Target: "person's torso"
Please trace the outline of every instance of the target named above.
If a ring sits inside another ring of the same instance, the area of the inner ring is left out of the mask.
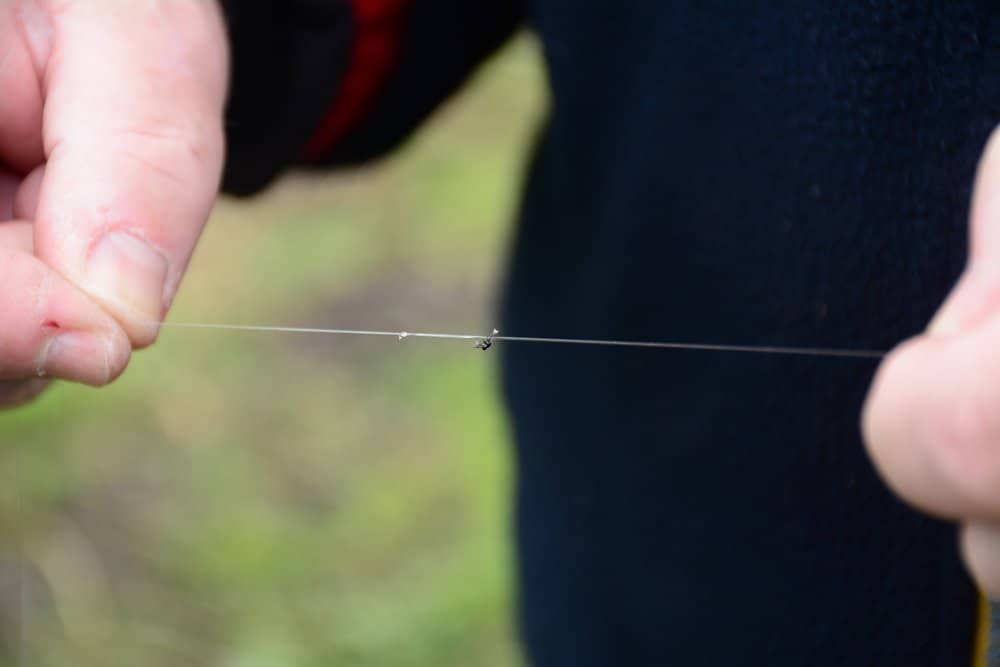
[[[885,349],[922,329],[961,270],[966,247],[968,202],[976,160],[1000,112],[1000,8],[989,2],[772,3],[533,0],[530,19],[543,44],[554,101],[536,157],[512,263],[503,325],[509,334],[732,344]],[[637,665],[672,657],[688,664],[832,664],[908,659],[910,664],[944,664],[970,649],[975,595],[958,564],[951,530],[907,511],[885,491],[867,462],[857,431],[857,413],[875,363],[847,360],[639,350],[543,349],[524,347],[506,349],[506,386],[519,437],[522,566],[525,574],[525,632],[538,657],[568,618],[581,627],[596,665],[626,645]],[[545,547],[581,550],[580,561],[559,571],[541,553]],[[570,583],[593,580],[570,594]]]

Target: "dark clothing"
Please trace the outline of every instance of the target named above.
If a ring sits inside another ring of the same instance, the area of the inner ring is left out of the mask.
[[[923,328],[963,267],[968,206],[976,160],[1000,114],[1000,5],[987,1],[816,3],[665,1],[532,0],[522,11],[543,43],[554,102],[535,154],[509,274],[501,332],[516,335],[885,349]],[[524,345],[503,348],[505,388],[517,436],[517,528],[523,635],[530,660],[537,665],[969,665],[972,659],[978,595],[958,560],[954,528],[902,507],[877,479],[860,442],[857,414],[876,363],[841,359]],[[373,157],[393,145],[519,24],[514,2],[449,0],[387,1],[381,29],[396,35],[396,49],[378,87],[320,139],[308,140],[331,103],[331,82],[355,76],[363,1],[300,3],[328,18],[324,27],[296,16],[298,3],[274,0],[272,24],[233,21],[235,39],[253,45],[258,30],[286,45],[274,75],[283,84],[253,103],[253,74],[243,74],[238,51],[233,117],[239,121],[226,183],[235,192],[255,191],[303,150],[319,164],[343,164]]]

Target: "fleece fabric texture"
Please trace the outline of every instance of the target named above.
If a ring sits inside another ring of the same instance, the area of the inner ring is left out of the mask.
[[[966,253],[968,205],[977,158],[1000,115],[1000,6],[985,0],[872,0],[862,3],[530,0],[522,13],[543,44],[553,103],[539,136],[510,263],[500,331],[515,335],[884,349],[921,330],[960,273]],[[872,361],[675,351],[520,345],[503,347],[503,380],[516,434],[516,527],[521,628],[530,662],[543,667],[603,665],[971,665],[977,594],[958,561],[955,527],[920,516],[895,500],[875,475],[859,438],[858,411],[876,365]],[[335,147],[326,164],[372,158],[403,137],[431,107],[421,95],[417,112],[405,114],[406,90],[426,87],[442,98],[514,27],[508,3],[413,0],[407,11],[415,31],[401,49],[404,57],[419,43],[422,62],[451,62],[445,82],[436,68],[400,65],[369,118],[406,116],[404,126],[370,122],[339,161]],[[256,167],[260,184],[289,162],[272,151],[249,155],[228,169],[227,184]],[[329,77],[330,64],[304,59],[289,66]],[[457,32],[448,17],[461,16],[471,29]],[[305,103],[300,113],[319,115],[321,107]],[[450,39],[432,39],[439,24]]]

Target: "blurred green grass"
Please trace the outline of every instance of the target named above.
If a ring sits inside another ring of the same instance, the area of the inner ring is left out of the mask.
[[[30,649],[26,664],[262,667],[277,666],[514,665],[520,662],[512,619],[512,572],[508,509],[511,480],[507,430],[496,387],[496,355],[478,353],[465,343],[166,329],[155,348],[136,355],[126,376],[102,391],[62,385],[27,409],[0,416],[0,463],[8,478],[0,494],[1,562],[18,562],[51,592],[58,622],[37,611],[23,630]],[[466,92],[437,113],[428,128],[390,159],[361,170],[330,175],[294,175],[255,201],[221,203],[205,235],[172,314],[173,320],[401,330],[488,331],[494,324],[494,303],[528,146],[545,99],[535,43],[525,36],[489,62]]]

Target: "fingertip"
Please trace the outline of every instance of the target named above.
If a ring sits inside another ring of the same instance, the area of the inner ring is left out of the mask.
[[[134,350],[143,350],[155,344],[159,337],[160,327],[159,321],[147,320],[134,320],[123,326],[123,331],[127,334],[127,338],[130,342],[130,347]]]
[[[155,341],[167,297],[165,293],[169,274],[169,263],[165,254],[143,239],[124,231],[112,231],[98,241],[87,260],[87,266],[81,286],[109,311],[120,324],[137,349],[149,346]]]
[[[0,290],[0,313],[4,313],[0,336],[0,380],[17,380],[39,376],[64,379],[95,386],[105,385],[120,376],[129,362],[132,346],[128,336],[111,315],[80,290],[31,254],[31,228],[25,223],[0,224],[0,278],[7,288]]]
[[[925,341],[921,336],[902,342],[887,355],[878,368],[862,408],[861,425],[863,439],[876,461],[881,459],[880,453],[885,449],[906,438],[905,421],[899,418],[906,413],[902,406],[911,399],[903,383],[901,388],[901,379],[911,377],[920,366],[920,360],[926,349]]]
[[[133,347],[130,337],[123,329],[115,327],[108,334],[106,341],[106,354],[108,374],[105,384],[115,381],[124,373],[130,361]]]
[[[968,380],[969,368],[973,366],[967,338],[935,338],[923,335],[900,344],[885,360],[878,371],[862,410],[862,432],[865,445],[880,477],[900,498],[924,512],[942,518],[957,518],[971,511],[984,512],[984,501],[977,492],[987,471],[978,468],[986,458],[982,443],[993,424],[980,413],[975,387]]]
[[[105,386],[120,377],[127,367],[131,357],[132,345],[126,333],[113,322],[106,321],[91,328],[64,329],[54,323],[48,327],[52,330],[39,349],[35,364],[39,378],[48,376],[96,387]]]
[[[911,443],[907,417],[911,413],[909,403],[913,400],[902,379],[913,375],[912,367],[919,366],[913,358],[920,353],[921,343],[920,339],[911,339],[894,348],[879,366],[862,408],[861,425],[863,441],[877,471],[885,483],[898,495],[911,502],[911,480],[915,474],[913,457],[906,450]]]
[[[927,513],[944,518],[976,517],[988,521],[1000,519],[1000,415],[996,408],[1000,401],[1000,390],[991,379],[1000,375],[1000,360],[993,352],[1000,337],[1000,320],[970,332],[949,338],[919,337],[902,346],[888,358],[878,373],[863,411],[862,426],[866,445],[877,470],[889,487],[905,501]]]
[[[39,376],[49,375],[91,386],[100,387],[108,384],[119,377],[127,365],[130,354],[130,346],[122,331],[107,332],[73,331],[54,335],[45,341],[39,353],[37,365]]]

